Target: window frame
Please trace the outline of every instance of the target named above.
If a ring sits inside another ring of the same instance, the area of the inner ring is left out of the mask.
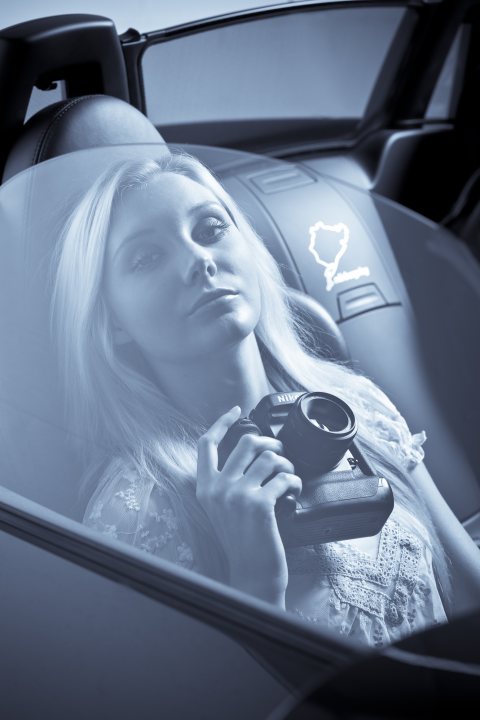
[[[282,670],[284,657],[294,657],[315,667],[320,676],[345,667],[364,657],[368,651],[322,628],[307,625],[293,615],[199,574],[189,571],[122,542],[103,535],[66,516],[60,514],[7,488],[0,484],[0,529],[38,547],[121,584],[125,585],[155,600],[214,628],[245,645],[266,660],[290,683],[294,682],[287,662],[285,675]]]
[[[417,5],[423,3],[412,0],[338,0],[333,2],[317,0],[304,0],[303,2],[283,3],[254,10],[247,10],[200,20],[142,34],[132,30],[126,32],[121,38],[126,63],[131,102],[146,115],[147,106],[144,79],[142,73],[142,58],[147,49],[153,45],[236,24],[299,13],[378,7],[404,8],[407,12],[396,33],[372,92],[362,122],[356,119],[349,123],[335,118],[320,122],[315,118],[307,126],[307,141],[299,143],[293,139],[299,134],[299,120],[279,121],[278,137],[268,144],[268,136],[272,134],[271,122],[264,128],[253,120],[241,123],[241,132],[237,131],[240,123],[225,121],[181,124],[174,126],[157,126],[167,142],[179,143],[212,144],[261,152],[277,157],[281,157],[301,152],[353,147],[378,119],[378,107],[385,103],[385,90],[396,86],[395,80],[403,70],[404,56],[415,31],[417,20]],[[340,124],[345,129],[339,137],[337,128]],[[245,134],[245,141],[239,141],[238,135]],[[215,143],[208,141],[209,136],[217,138]],[[199,131],[193,138],[191,134],[194,128]],[[178,129],[178,134],[171,134],[172,128]]]

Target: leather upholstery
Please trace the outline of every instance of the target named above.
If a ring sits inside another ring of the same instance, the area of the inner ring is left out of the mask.
[[[298,290],[290,290],[290,297],[293,302],[295,310],[300,319],[305,322],[313,337],[318,354],[324,358],[343,361],[348,361],[350,357],[346,343],[337,325],[331,315],[320,303],[310,296]]]
[[[158,143],[164,141],[152,123],[140,112],[127,103],[114,97],[103,95],[88,95],[58,102],[38,112],[25,124],[21,133],[10,153],[4,170],[3,181],[27,168],[54,157],[78,150],[131,143]]]
[[[11,151],[4,175],[12,180],[1,189],[0,216],[4,235],[0,250],[0,336],[2,347],[0,382],[0,481],[3,485],[64,514],[81,519],[83,510],[78,494],[83,459],[77,447],[79,440],[72,437],[63,417],[62,400],[58,385],[58,374],[49,335],[48,267],[46,260],[54,248],[51,227],[56,227],[52,214],[63,212],[62,200],[71,195],[70,183],[85,185],[111,160],[126,156],[150,157],[165,150],[161,136],[147,118],[122,100],[104,96],[87,96],[58,103],[40,112],[29,121]],[[291,298],[299,315],[311,329],[322,355],[343,360],[348,358],[345,343],[333,319],[318,302],[301,292],[292,290]],[[77,167],[68,156],[72,151],[97,147],[95,157]],[[41,162],[60,155],[54,174]],[[39,164],[33,179],[21,170]],[[45,213],[46,202],[52,203],[52,212]],[[26,233],[24,225],[35,231]],[[116,147],[126,143],[131,147]]]

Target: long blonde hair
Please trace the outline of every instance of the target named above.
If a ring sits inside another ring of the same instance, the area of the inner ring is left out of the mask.
[[[91,449],[100,447],[103,458],[116,458],[116,463],[106,463],[108,473],[118,472],[118,459],[135,467],[140,477],[152,479],[163,487],[194,546],[205,573],[221,578],[226,575],[225,559],[206,516],[195,497],[197,439],[206,429],[195,424],[168,400],[155,383],[141,357],[115,347],[111,318],[102,293],[102,281],[105,251],[112,214],[121,194],[130,188],[145,187],[164,172],[182,174],[210,189],[225,208],[251,247],[255,258],[261,295],[261,316],[255,331],[268,379],[277,390],[325,390],[339,395],[352,407],[358,422],[357,440],[378,474],[385,476],[392,485],[396,501],[423,522],[429,532],[435,568],[444,599],[449,603],[450,583],[447,562],[429,513],[400,460],[372,430],[372,412],[391,419],[396,411],[381,390],[369,379],[341,363],[319,357],[314,350],[313,337],[296,316],[289,292],[276,263],[233,200],[209,171],[196,159],[184,153],[175,152],[155,160],[123,160],[107,170],[86,193],[69,218],[56,252],[52,315],[69,413],[73,427]]]

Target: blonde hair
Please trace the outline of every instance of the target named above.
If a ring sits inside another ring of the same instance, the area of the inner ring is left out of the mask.
[[[71,215],[60,240],[55,258],[55,282],[53,294],[52,315],[69,412],[75,430],[88,442],[91,449],[101,446],[104,458],[117,458],[117,463],[107,463],[106,473],[118,471],[118,457],[133,466],[142,478],[151,478],[165,489],[206,573],[221,578],[226,574],[225,559],[206,516],[195,497],[197,439],[206,429],[196,425],[173,405],[154,382],[140,356],[133,357],[115,346],[111,318],[102,293],[103,263],[112,213],[122,193],[131,188],[145,187],[163,172],[180,173],[210,189],[225,208],[251,247],[255,257],[261,296],[261,314],[255,332],[268,379],[277,390],[325,390],[338,395],[352,407],[358,422],[357,441],[378,474],[386,477],[392,485],[396,501],[424,523],[429,533],[435,568],[444,599],[449,603],[450,583],[447,562],[429,513],[398,456],[372,430],[372,414],[378,413],[381,418],[398,418],[395,409],[383,392],[369,379],[340,363],[315,355],[313,336],[296,317],[290,294],[276,263],[233,200],[209,171],[196,159],[184,153],[175,152],[155,160],[123,161],[108,169],[91,187]]]

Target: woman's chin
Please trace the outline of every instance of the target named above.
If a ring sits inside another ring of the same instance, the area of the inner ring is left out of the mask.
[[[203,355],[220,354],[224,351],[229,351],[236,346],[240,346],[251,334],[253,336],[256,325],[251,319],[245,317],[240,317],[236,314],[231,313],[219,317],[214,325],[199,331],[198,342],[192,342],[192,354],[197,355]],[[189,340],[195,340],[191,336]]]

